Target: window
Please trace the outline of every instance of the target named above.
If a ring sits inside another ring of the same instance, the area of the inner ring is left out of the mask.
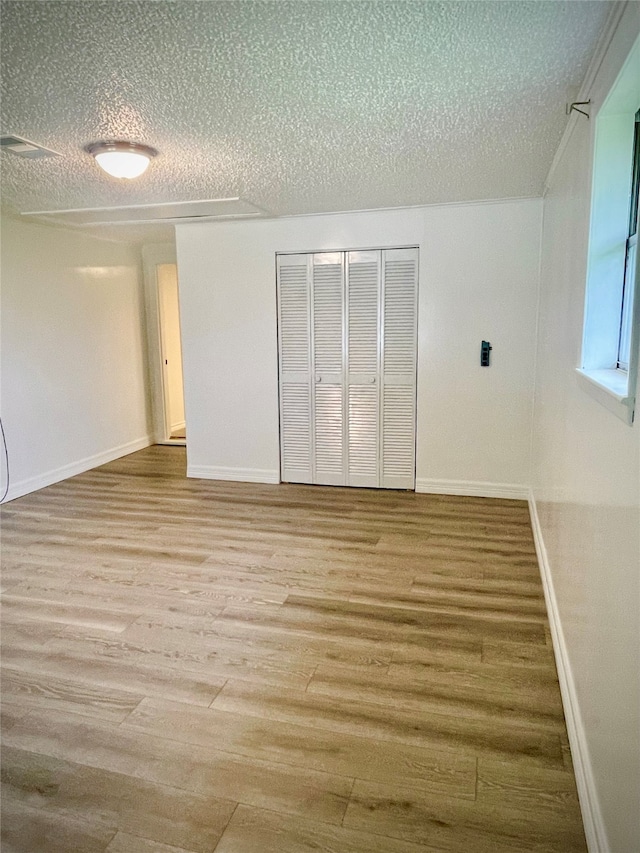
[[[587,390],[609,409],[628,423],[633,423],[640,337],[640,298],[637,277],[638,196],[640,181],[640,37],[630,53],[618,77],[598,111],[594,124],[594,160],[582,358],[578,371]]]
[[[638,221],[639,194],[640,188],[640,109],[635,116],[635,120],[631,190],[628,237],[626,243],[626,250],[625,269],[622,302],[620,335],[617,368],[628,371],[630,359],[632,320],[633,313],[632,309],[634,298],[637,257]]]

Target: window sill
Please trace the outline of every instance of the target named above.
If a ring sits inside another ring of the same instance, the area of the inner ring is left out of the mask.
[[[618,417],[628,424],[633,424],[635,398],[629,395],[628,387],[629,383],[629,374],[624,371],[616,369],[609,369],[587,370],[578,367],[576,371],[579,381],[584,390]]]

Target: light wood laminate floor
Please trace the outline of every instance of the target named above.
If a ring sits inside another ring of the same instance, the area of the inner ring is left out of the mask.
[[[185,479],[185,449],[155,446],[23,498],[3,507],[2,538],[2,853],[440,853],[497,853],[586,851],[548,627],[526,504],[522,502],[293,485],[272,486]]]

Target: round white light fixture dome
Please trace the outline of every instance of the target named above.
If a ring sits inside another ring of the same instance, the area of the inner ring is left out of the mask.
[[[86,146],[85,150],[95,158],[99,166],[110,175],[117,178],[133,179],[141,175],[147,168],[151,158],[158,154],[157,150],[149,146],[126,141],[116,140],[112,141],[99,141]]]

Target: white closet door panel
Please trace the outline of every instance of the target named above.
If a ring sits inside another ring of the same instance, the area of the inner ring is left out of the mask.
[[[314,372],[318,374],[339,374],[342,381],[343,361],[343,305],[344,299],[343,266],[341,253],[324,253],[313,256],[313,330]]]
[[[331,485],[345,485],[344,466],[344,442],[343,393],[342,385],[321,385],[315,385],[314,426],[314,437],[315,445],[313,482],[318,484]]]
[[[401,386],[385,386],[383,394],[382,455],[381,487],[388,488],[414,489],[415,485],[415,389],[412,384]]]
[[[354,486],[376,487],[378,483],[378,423],[379,407],[378,390],[376,386],[351,384],[348,390],[348,474],[347,485]]]
[[[319,253],[312,256],[312,308],[314,424],[314,483],[328,485],[345,485],[344,463],[345,459],[344,375],[344,254],[338,253]]]
[[[381,471],[381,487],[414,489],[415,485],[415,428],[417,303],[418,253],[416,249],[400,249],[383,251],[383,343]]]
[[[346,286],[347,332],[347,399],[348,403],[347,446],[347,485],[376,487],[378,483],[379,433],[379,386],[381,251],[347,252]]]
[[[281,477],[284,482],[312,483],[311,379],[310,324],[310,297],[309,260],[307,255],[287,255],[278,257],[278,297],[279,319]]]
[[[308,383],[288,383],[282,385],[281,394],[281,428],[282,480],[289,482],[308,483],[312,482],[311,449],[311,418],[310,389]]]
[[[384,253],[384,289],[383,317],[384,329],[383,370],[385,374],[409,374],[415,376],[416,364],[417,261],[417,250],[413,249],[387,250]]]

